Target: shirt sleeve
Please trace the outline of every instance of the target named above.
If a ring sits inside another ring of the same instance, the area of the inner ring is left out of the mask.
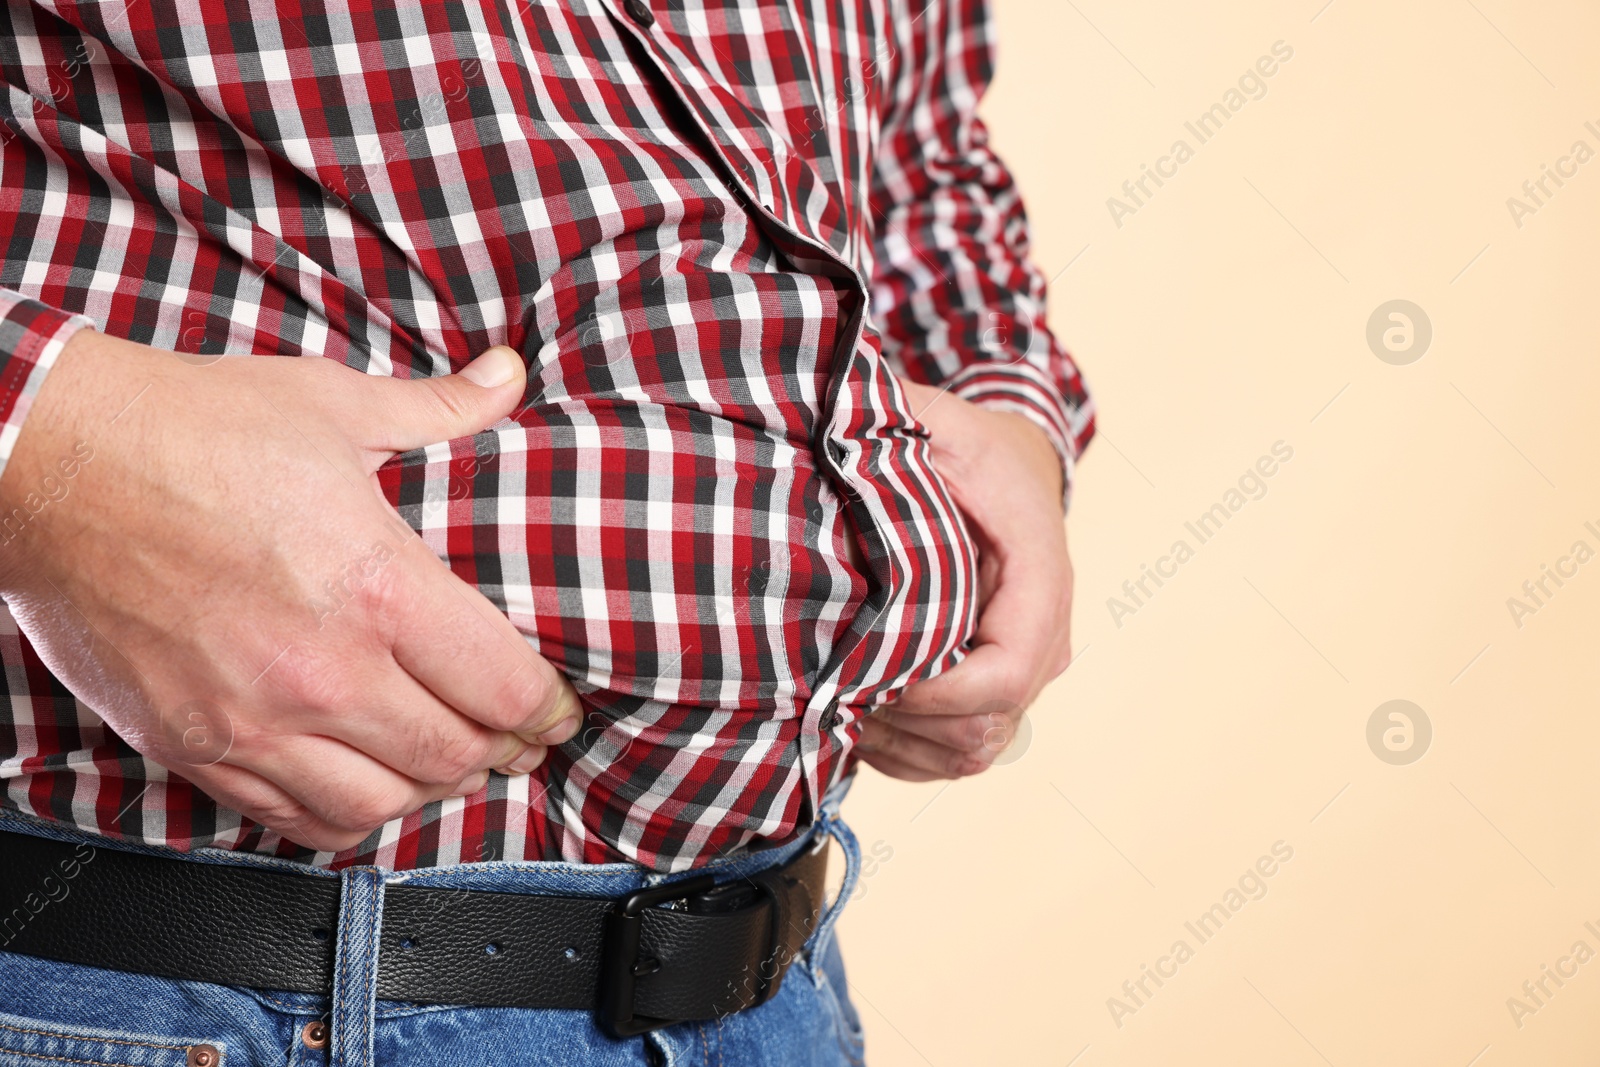
[[[12,291],[0,289],[0,476],[8,464],[34,399],[65,344],[80,329],[94,326],[89,318],[64,312]]]
[[[892,366],[915,382],[944,386],[967,401],[1025,416],[1043,429],[1060,455],[1068,497],[1074,463],[1094,433],[1094,405],[1080,371],[1046,325],[1046,280],[1029,259],[1030,233],[1022,200],[1010,173],[988,145],[987,130],[975,111],[994,71],[994,28],[986,0],[919,0],[915,4],[891,2],[888,49],[876,59],[883,67],[883,121],[870,198],[874,222],[873,313]]]

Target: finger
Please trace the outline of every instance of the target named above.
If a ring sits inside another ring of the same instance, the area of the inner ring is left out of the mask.
[[[1038,687],[1064,670],[1071,653],[1070,628],[1074,576],[1063,527],[1054,520],[1034,534],[1022,533],[996,553],[992,590],[981,613],[973,644],[1002,646],[1033,668]]]
[[[1031,698],[1028,676],[1030,669],[1023,652],[1014,651],[1000,644],[982,644],[973,649],[962,662],[945,673],[907,688],[892,706],[892,710],[903,715],[943,716],[964,718],[993,710],[1024,709]]]
[[[358,708],[339,708],[335,714],[304,709],[291,717],[292,732],[324,734],[344,742],[409,779],[439,785],[459,783],[475,773],[491,769],[510,775],[529,773],[543,761],[546,749],[542,744],[530,744],[513,733],[491,729],[465,716],[437,698],[393,662],[376,678],[359,682],[355,686],[362,695]]]
[[[519,353],[507,346],[497,346],[484,352],[458,374],[412,379],[366,376],[350,385],[360,393],[358,401],[341,406],[340,417],[355,443],[385,458],[389,455],[480,433],[512,413],[520,403],[526,387],[526,367]]]
[[[273,746],[239,752],[233,765],[253,772],[281,789],[318,821],[339,830],[367,834],[389,822],[411,814],[428,803],[467,788],[481,788],[487,779],[487,772],[477,772],[464,782],[442,785],[419,782],[406,777],[340,741],[320,735],[283,736]]]
[[[394,604],[385,606],[393,626],[392,650],[395,660],[428,691],[469,718],[492,729],[513,732],[530,742],[556,745],[570,739],[579,729],[582,709],[570,682],[532,649],[525,638],[485,596],[449,571],[417,541],[401,588],[394,591]]]
[[[1016,734],[1021,711],[1013,706],[1000,706],[977,714],[961,716],[923,715],[896,712],[891,708],[878,711],[874,717],[882,719],[892,729],[912,734],[963,753],[989,764],[1007,748]]]
[[[974,648],[963,661],[945,673],[907,688],[896,702],[897,710],[934,715],[971,715],[985,705],[1011,705],[1021,710],[1031,705],[1045,681],[1058,675],[1070,659],[1070,579],[1063,594],[1060,586],[1048,588],[1049,583],[1032,582],[1019,577],[1027,568],[1008,563],[979,621]]]
[[[862,761],[887,776],[906,781],[919,783],[924,782],[947,780],[950,776],[921,769],[881,753],[863,753],[859,756]]]
[[[988,765],[967,753],[895,728],[878,720],[874,715],[863,721],[858,748],[871,756],[883,756],[942,777],[960,777],[977,773]]]
[[[182,767],[182,774],[209,797],[222,806],[298,845],[321,852],[337,853],[356,846],[369,835],[365,832],[338,828],[319,818],[282,788],[258,774],[242,767],[225,764],[216,764],[201,768]]]

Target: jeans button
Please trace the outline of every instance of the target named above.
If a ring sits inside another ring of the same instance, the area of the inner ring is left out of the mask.
[[[301,1039],[304,1046],[309,1049],[318,1050],[326,1048],[329,1041],[329,1034],[327,1024],[320,1020],[314,1020],[305,1024],[301,1032]]]
[[[624,5],[625,10],[629,17],[642,26],[651,26],[655,22],[655,17],[646,0],[625,0]]]

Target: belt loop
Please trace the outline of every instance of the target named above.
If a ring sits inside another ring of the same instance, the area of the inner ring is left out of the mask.
[[[375,867],[351,867],[341,872],[341,899],[338,924],[331,1018],[330,1067],[371,1067],[373,1060],[373,1037],[384,890],[383,871]]]
[[[839,818],[837,804],[824,806],[822,812],[822,829],[836,840],[843,851],[846,865],[842,883],[834,900],[826,909],[805,949],[808,959],[818,965],[826,952],[833,928],[846,903],[850,900],[858,883],[861,866],[861,855],[858,842],[852,830]]]

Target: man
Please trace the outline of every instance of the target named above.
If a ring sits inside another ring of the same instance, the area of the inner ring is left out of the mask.
[[[315,5],[12,2],[0,46],[7,96],[0,178],[0,588],[16,624],[0,642],[9,697],[0,713],[1,848],[16,858],[0,881],[0,1050],[66,1061],[155,1047],[201,1065],[282,1057],[283,1035],[340,1063],[438,1061],[835,1063],[860,1052],[827,913],[820,918],[821,850],[830,834],[855,858],[836,806],[856,759],[911,781],[976,773],[1002,748],[1024,707],[1067,664],[1070,573],[1061,519],[1072,463],[1092,433],[1092,408],[1075,367],[1048,332],[1020,200],[974,112],[992,65],[992,29],[982,0],[750,4],[731,0]]]

